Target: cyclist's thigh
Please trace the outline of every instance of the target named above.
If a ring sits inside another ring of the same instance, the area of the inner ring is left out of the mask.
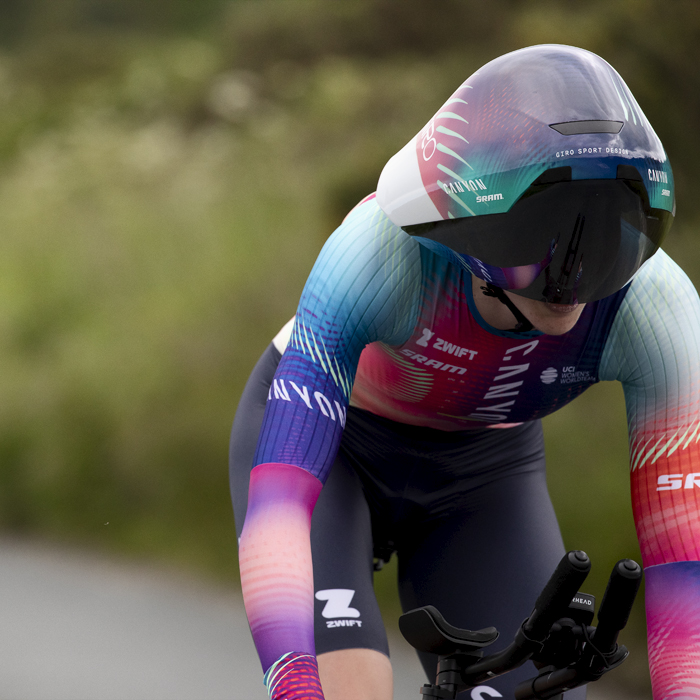
[[[502,635],[492,647],[494,651],[507,645],[524,619],[528,616],[540,591],[565,551],[558,525],[547,490],[543,462],[536,471],[515,474],[477,488],[463,506],[441,520],[413,547],[400,553],[400,593],[404,610],[428,604],[435,605],[452,625],[472,629],[495,625]],[[522,667],[471,692],[475,700],[489,696],[513,697],[514,685],[537,674],[534,666],[529,662]],[[436,658],[421,653],[421,661],[429,677],[435,673]],[[583,698],[586,690],[578,689],[566,698]]]
[[[342,458],[337,458],[322,490],[312,516],[311,538],[315,593],[315,637],[317,654],[348,648],[369,648],[388,654],[388,643],[373,589],[373,549],[370,514],[359,479],[352,468]],[[270,345],[261,357],[250,377],[241,398],[232,429],[230,448],[230,480],[237,531],[240,537],[245,517],[250,475],[270,386],[281,357],[274,345]]]
[[[271,343],[260,358],[249,378],[238,405],[232,428],[229,453],[229,467],[230,485],[237,532],[237,537],[241,535],[247,507],[250,472],[252,467],[269,391],[277,367],[282,355]]]
[[[388,645],[385,631],[373,587],[373,545],[370,512],[358,476],[343,459],[339,458],[334,463],[327,481],[322,490],[312,517],[311,535],[315,596],[315,637],[317,653],[353,648],[373,649],[388,655]]]

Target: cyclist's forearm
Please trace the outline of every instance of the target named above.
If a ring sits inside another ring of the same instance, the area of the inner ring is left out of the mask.
[[[700,450],[692,429],[670,425],[665,431],[641,433],[632,443],[632,494],[634,515],[645,569],[649,662],[654,700],[666,700],[673,698],[700,698],[700,561],[700,521],[697,515],[695,474],[700,471]]]
[[[645,571],[649,660],[654,700],[666,700],[672,698],[700,698],[700,620],[700,561],[684,561],[648,567]]]
[[[264,464],[256,467],[251,473],[248,510],[240,544],[240,564],[243,595],[251,630],[265,671],[282,655],[291,651],[314,654],[313,629],[313,575],[309,535],[311,514],[322,485],[317,479],[298,467],[282,464]]]

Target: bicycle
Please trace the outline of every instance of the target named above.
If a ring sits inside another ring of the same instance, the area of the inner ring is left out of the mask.
[[[454,700],[458,692],[468,690],[518,667],[532,659],[539,671],[538,675],[519,684],[515,691],[515,700],[548,700],[572,689],[600,679],[604,674],[620,665],[630,654],[625,646],[617,644],[618,633],[627,623],[642,577],[642,568],[631,559],[619,560],[613,569],[598,614],[598,627],[592,627],[595,604],[595,597],[578,591],[592,565],[586,553],[575,549],[564,556],[540,594],[530,615],[522,624],[510,645],[500,652],[485,657],[483,650],[497,640],[499,634],[494,626],[475,631],[452,627],[434,606],[427,606],[407,612],[399,618],[399,627],[404,637],[416,650],[439,654],[435,684],[425,684],[420,691],[424,699]]]

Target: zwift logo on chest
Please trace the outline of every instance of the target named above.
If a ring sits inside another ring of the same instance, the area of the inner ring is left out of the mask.
[[[435,333],[427,328],[423,328],[422,333],[422,337],[416,341],[416,345],[428,348],[431,342],[433,348],[453,355],[458,357],[462,357],[468,354],[471,361],[479,352],[453,344],[439,337],[434,342],[433,340]]]
[[[514,360],[519,357],[526,356],[538,346],[540,340],[533,340],[527,343],[506,350],[502,359],[502,363],[482,399],[483,405],[479,406],[470,414],[469,418],[490,423],[507,421],[510,413],[515,403],[515,398],[504,402],[503,398],[517,397],[524,383],[524,380],[507,381],[528,371],[530,367],[530,362],[516,364]]]
[[[478,352],[449,342],[441,338],[435,338],[436,333],[427,328],[422,328],[422,337],[415,342],[416,346],[435,349],[459,358],[463,357],[468,360],[473,360]],[[430,367],[451,373],[465,374],[467,370],[465,367],[445,362],[441,360],[433,359],[412,350],[405,348],[400,352],[416,362],[422,364],[426,367]]]

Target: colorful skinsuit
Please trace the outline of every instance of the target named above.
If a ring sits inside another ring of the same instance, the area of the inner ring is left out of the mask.
[[[700,527],[697,502],[700,492],[700,303],[695,289],[677,265],[661,250],[643,266],[630,285],[611,297],[586,305],[575,328],[562,336],[497,331],[484,322],[473,303],[471,273],[405,234],[384,215],[371,196],[355,208],[323,248],[303,292],[291,337],[271,387],[251,480],[248,511],[240,545],[240,560],[245,606],[272,698],[322,697],[314,672],[312,568],[308,533],[311,512],[339,446],[348,403],[395,421],[449,431],[490,426],[508,430],[508,424],[534,420],[557,410],[598,380],[620,380],[624,389],[629,431],[633,509],[647,580],[646,598],[651,672],[655,698],[700,697]]]

